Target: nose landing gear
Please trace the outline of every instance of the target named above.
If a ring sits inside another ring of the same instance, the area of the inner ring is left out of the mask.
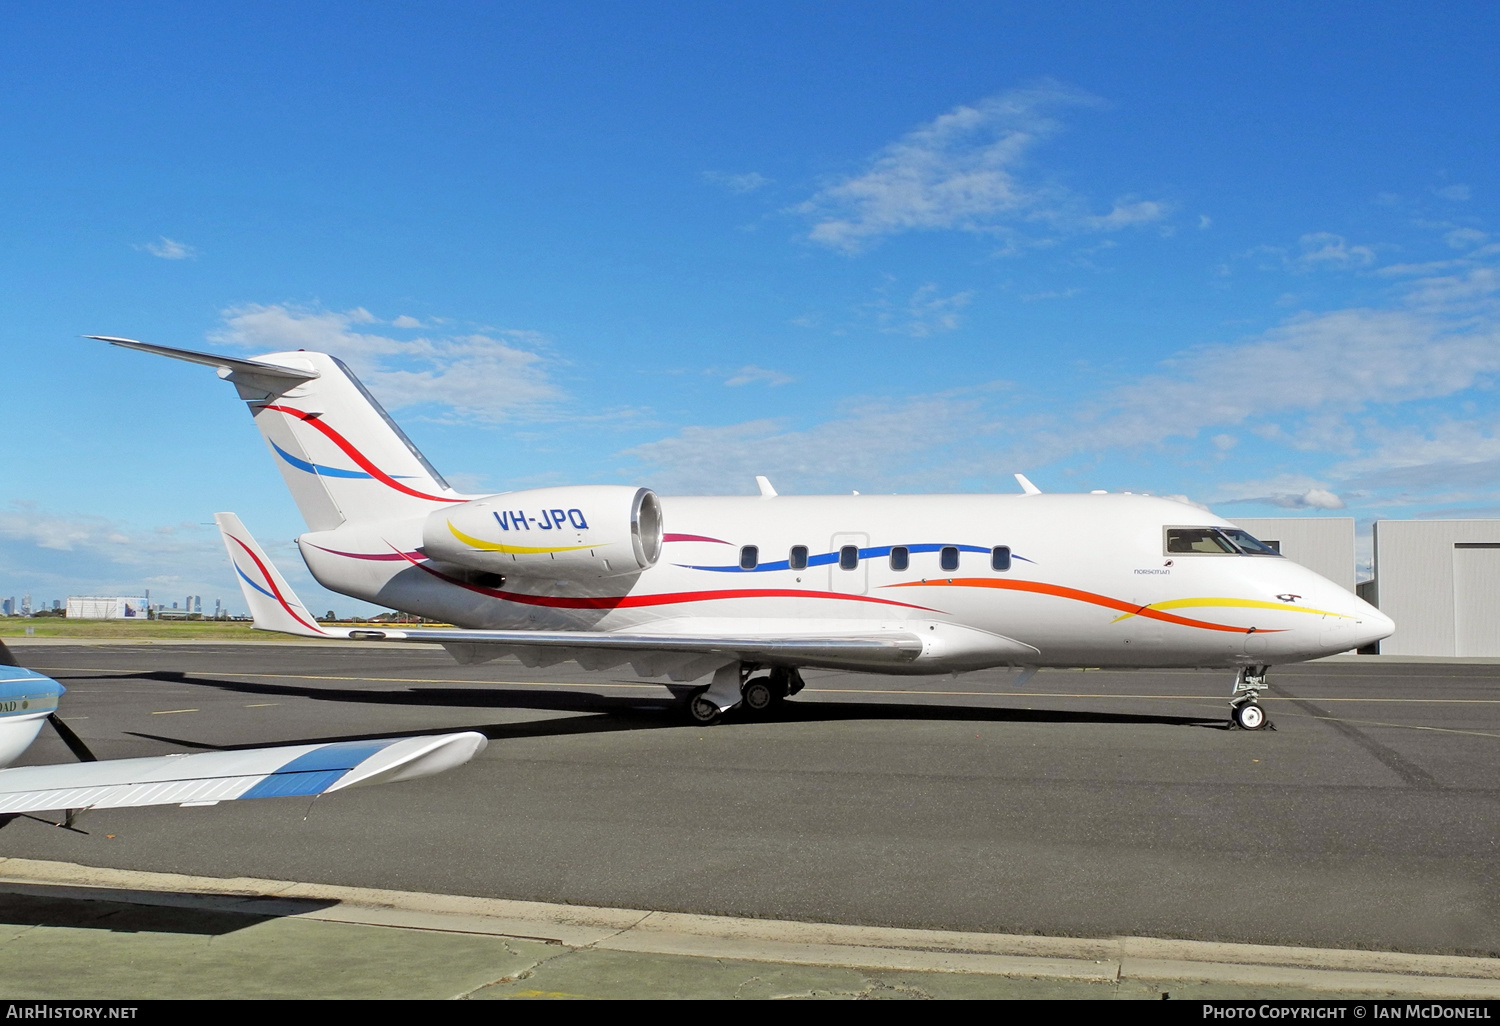
[[[1232,724],[1246,730],[1258,730],[1268,725],[1268,720],[1258,700],[1260,692],[1265,689],[1268,666],[1261,665],[1241,668],[1237,676],[1230,702]]]

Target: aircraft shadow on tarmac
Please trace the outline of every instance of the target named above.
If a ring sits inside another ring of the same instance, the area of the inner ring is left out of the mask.
[[[30,884],[7,884],[0,894],[0,924],[22,926],[43,926],[107,931],[117,933],[154,933],[222,936],[280,917],[329,908],[340,903],[335,900],[307,899],[265,901],[265,911],[229,911],[200,907],[204,896],[183,892],[153,892],[153,900],[163,904],[143,905],[113,900],[80,898],[76,889]],[[176,897],[178,904],[168,904]]]
[[[669,699],[609,696],[571,689],[486,687],[383,690],[299,686],[195,677],[176,670],[131,674],[132,679],[147,679],[253,695],[375,705],[539,710],[592,714],[537,721],[456,726],[452,729],[478,730],[492,740],[615,731],[700,727],[686,722],[680,702]],[[1151,725],[1228,729],[1227,719],[1153,714],[1114,713],[1097,711],[862,702],[801,700],[790,700],[754,718],[734,709],[720,721],[725,727],[741,723],[806,723],[866,720],[955,721],[968,722],[1082,724],[1130,726]],[[301,739],[294,743],[317,743],[432,733],[434,726],[415,730],[379,732]],[[217,747],[179,738],[132,732],[133,736],[201,748]],[[255,744],[224,746],[230,750]]]

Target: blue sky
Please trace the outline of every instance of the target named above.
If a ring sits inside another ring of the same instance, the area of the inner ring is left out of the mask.
[[[302,525],[239,401],[208,371],[83,342],[84,332],[241,353],[321,346],[351,362],[445,475],[472,491],[574,482],[642,483],[666,493],[753,493],[753,474],[768,474],[781,491],[1012,491],[1018,469],[1048,490],[1129,489],[1184,496],[1226,515],[1397,517],[1500,516],[1500,223],[1497,188],[1500,9],[1489,5],[857,4],[103,4],[0,7],[0,349],[11,456],[0,489],[0,595],[119,593],[237,598],[209,515],[236,510],[318,608],[357,608],[310,585],[290,546]]]

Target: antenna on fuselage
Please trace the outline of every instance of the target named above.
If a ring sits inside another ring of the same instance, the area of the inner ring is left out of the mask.
[[[1022,488],[1025,494],[1030,495],[1042,494],[1041,490],[1034,485],[1029,479],[1022,474],[1017,473],[1013,475]]]
[[[762,475],[757,475],[755,479],[762,497],[776,497],[778,494],[767,477]]]

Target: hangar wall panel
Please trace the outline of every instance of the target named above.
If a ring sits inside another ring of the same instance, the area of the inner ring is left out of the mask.
[[[1500,656],[1500,546],[1468,547],[1456,545],[1453,552],[1454,604],[1456,656]]]
[[[1477,649],[1500,645],[1500,611],[1494,608],[1500,601],[1500,562],[1484,554],[1500,551],[1500,520],[1382,521],[1374,524],[1375,577],[1375,604],[1396,622],[1395,634],[1380,643],[1381,654],[1445,656],[1485,654]],[[1494,545],[1495,549],[1469,547]]]
[[[1352,592],[1355,588],[1355,525],[1352,517],[1286,517],[1282,518],[1230,518],[1239,526],[1261,540],[1279,542],[1279,549],[1282,554]]]

